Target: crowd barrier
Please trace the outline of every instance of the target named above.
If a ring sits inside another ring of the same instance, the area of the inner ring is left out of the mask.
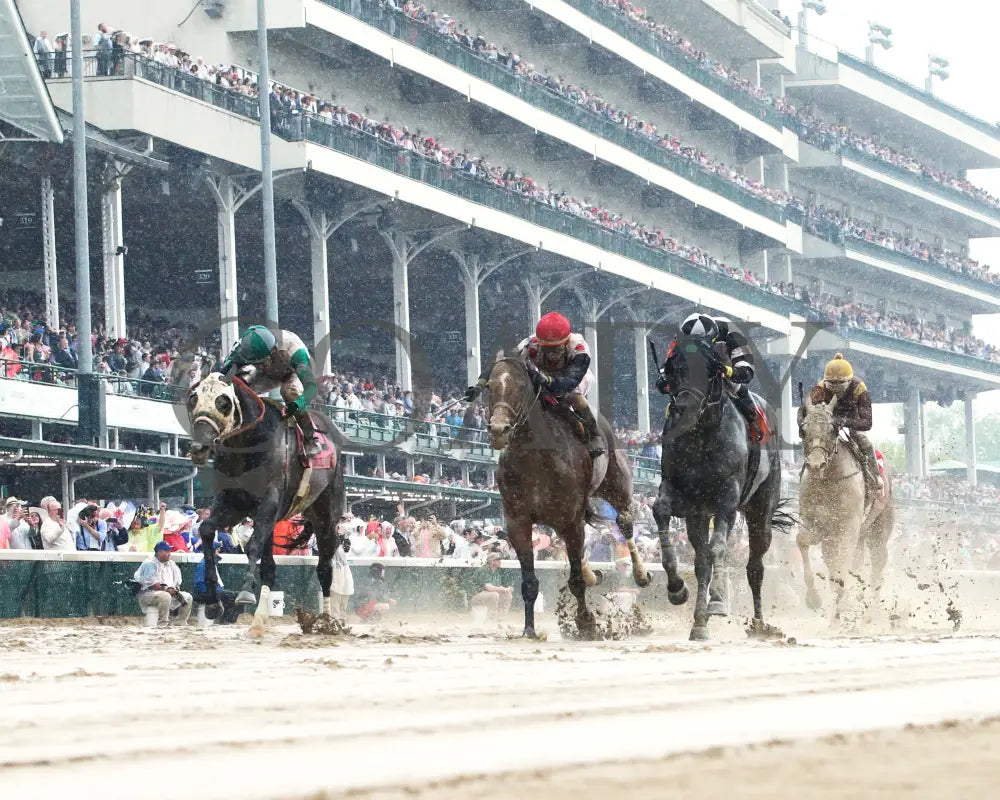
[[[0,617],[78,618],[103,616],[140,616],[137,602],[126,586],[141,562],[148,558],[147,554],[63,551],[0,551]],[[387,593],[398,602],[399,612],[458,612],[465,611],[469,571],[477,567],[457,560],[409,558],[373,559],[350,559],[350,565],[358,591],[368,584],[369,565],[376,562],[385,565]],[[936,588],[921,599],[941,604],[950,598],[968,622],[990,620],[1000,607],[1000,571],[966,570],[951,574],[943,595],[935,595]],[[313,610],[318,609],[317,558],[310,556],[277,556],[277,589],[284,592],[286,615],[299,606]],[[787,608],[801,592],[801,575],[793,578],[786,567],[766,567],[763,598],[765,609]],[[653,583],[642,592],[643,604],[649,608],[690,618],[691,605],[677,608],[668,605],[662,565],[647,564]],[[537,561],[536,570],[547,608],[552,609],[569,573],[566,562]],[[248,562],[244,555],[225,555],[219,569],[225,587],[239,591]],[[620,573],[612,563],[592,563],[605,579],[595,591],[609,592],[619,585],[633,586],[630,572]],[[741,567],[730,570],[734,613],[746,613],[750,606],[744,571]],[[514,589],[514,609],[520,608],[520,570],[517,560],[502,561],[500,570]],[[183,574],[183,588],[191,590],[194,566],[201,558],[201,554],[173,554]],[[682,572],[690,587],[695,583],[692,569],[682,566]]]

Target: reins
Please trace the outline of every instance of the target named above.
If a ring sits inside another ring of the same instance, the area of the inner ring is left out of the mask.
[[[242,389],[254,399],[255,399],[259,406],[259,414],[256,419],[251,422],[245,424],[228,433],[219,436],[216,441],[221,444],[258,426],[263,420],[266,413],[266,405],[263,399],[258,396],[241,378],[234,376],[232,379],[233,385],[238,389]],[[237,396],[236,408],[242,420],[242,408],[239,396]]]

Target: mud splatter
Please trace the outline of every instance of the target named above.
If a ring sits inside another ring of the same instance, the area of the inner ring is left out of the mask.
[[[780,629],[761,620],[755,618],[753,619],[747,619],[745,629],[748,637],[752,639],[763,640],[781,640],[785,639],[785,635]]]
[[[588,607],[588,618],[582,630],[578,624],[577,617],[577,601],[566,584],[560,588],[556,609],[556,616],[559,629],[564,639],[579,640],[620,640],[639,635],[647,635],[653,631],[653,623],[637,603],[627,610],[622,608],[611,593],[603,594],[591,601]]]
[[[325,614],[319,615],[300,607],[295,610],[295,616],[303,634],[331,636],[346,634],[350,634],[350,628],[346,626],[346,621],[335,618]]]

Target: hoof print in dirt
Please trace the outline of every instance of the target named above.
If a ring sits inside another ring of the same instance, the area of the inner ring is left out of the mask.
[[[758,619],[747,620],[746,628],[746,632],[749,638],[760,640],[769,640],[784,639],[785,635],[780,629],[764,622]]]

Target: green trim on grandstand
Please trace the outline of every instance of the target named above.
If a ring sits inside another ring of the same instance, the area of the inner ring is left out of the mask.
[[[991,123],[937,97],[895,75],[881,69],[855,56],[843,51],[838,51],[838,62],[865,74],[937,109],[996,138],[1000,139],[1000,127]]]
[[[990,361],[971,355],[940,349],[917,342],[859,328],[849,328],[847,336],[841,336],[848,341],[856,341],[926,359],[977,370],[1000,376],[1000,363]]]
[[[119,467],[133,467],[174,472],[184,474],[193,470],[189,458],[124,450],[116,450],[8,437],[0,437],[0,451],[11,453],[22,451],[24,458],[34,457],[78,463],[107,464],[114,459]]]
[[[324,3],[410,45],[430,54],[476,77],[487,81],[506,92],[589,132],[601,137],[714,192],[776,222],[783,223],[788,218],[784,206],[762,199],[724,179],[715,173],[698,167],[690,161],[659,146],[643,136],[627,131],[623,126],[566,98],[539,84],[535,83],[435,32],[426,24],[417,21],[400,12],[386,11],[380,4],[368,3],[360,5],[349,0],[319,0]]]
[[[940,183],[920,173],[915,173],[848,145],[839,145],[823,148],[810,141],[813,146],[836,153],[849,160],[858,161],[871,168],[905,182],[913,186],[939,195],[943,198],[978,211],[996,219],[1000,219],[1000,207],[993,205],[945,184]]]
[[[594,0],[563,0],[567,4],[641,48],[727,100],[778,130],[785,128],[785,116],[768,104],[758,100],[740,89],[695,64],[674,46],[649,31],[634,24],[617,12],[602,5]]]

